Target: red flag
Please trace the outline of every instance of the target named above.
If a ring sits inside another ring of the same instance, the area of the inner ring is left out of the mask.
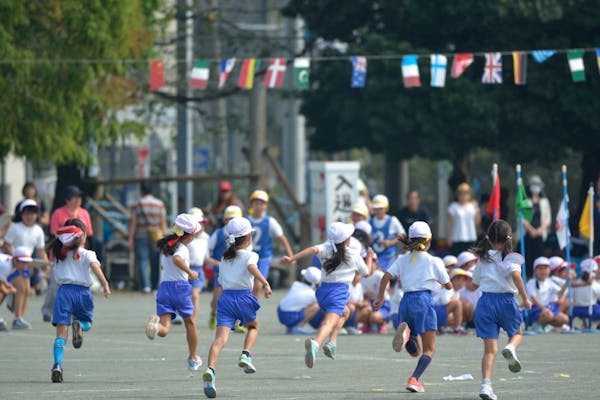
[[[499,174],[496,173],[495,182],[490,195],[489,201],[486,208],[486,213],[492,216],[493,221],[497,220],[501,218],[500,213],[500,181]]]
[[[152,60],[150,66],[150,90],[152,91],[157,90],[165,86],[164,75],[164,66],[161,60]]]
[[[286,70],[286,58],[272,58],[269,66],[266,72],[264,80],[264,86],[268,88],[280,88],[283,86],[284,78]]]
[[[470,65],[473,61],[473,54],[469,53],[461,53],[455,55],[453,62],[451,74],[452,78],[458,78]]]

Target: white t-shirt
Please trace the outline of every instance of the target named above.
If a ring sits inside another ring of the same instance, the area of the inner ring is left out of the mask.
[[[349,301],[354,303],[358,303],[363,301],[364,297],[363,289],[362,284],[363,283],[359,282],[355,285],[351,284],[349,286]]]
[[[246,249],[241,249],[236,251],[236,258],[227,260],[222,258],[219,271],[219,282],[224,290],[243,290],[245,289],[252,290],[254,283],[254,276],[249,272],[248,267],[251,265],[257,265],[259,257],[257,253],[251,251]]]
[[[448,208],[448,212],[452,217],[452,223],[451,238],[453,242],[472,242],[477,240],[475,217],[477,211],[473,203],[468,203],[464,205],[461,205],[457,202],[452,202]]]
[[[187,246],[189,251],[190,265],[197,266],[202,266],[205,262],[209,255],[209,248],[208,244],[209,238],[208,233],[202,232],[199,236],[192,240]]]
[[[432,291],[433,300],[436,305],[446,305],[453,299],[459,298],[456,292],[453,288],[448,290],[440,287],[440,288]]]
[[[365,298],[373,301],[377,300],[378,295],[380,286],[381,280],[385,273],[381,270],[377,269],[370,276],[363,278],[361,282]],[[387,290],[384,293],[384,300],[390,300],[390,296]]]
[[[0,282],[5,281],[10,274],[13,268],[12,263],[12,256],[11,256],[7,254],[0,253]]]
[[[425,290],[433,291],[450,282],[449,276],[443,264],[438,264],[430,254],[422,251],[415,252],[414,262],[411,262],[412,252],[400,255],[389,268],[387,272],[394,276],[399,276],[404,293]]]
[[[188,248],[184,245],[180,243],[172,256],[167,256],[161,253],[160,258],[160,264],[162,268],[162,282],[173,281],[188,281],[189,278],[187,273],[181,269],[172,261],[175,256],[180,256],[188,267],[190,266],[190,257]]]
[[[297,312],[302,310],[311,304],[316,303],[317,301],[314,288],[303,282],[294,281],[287,294],[282,299],[279,304],[279,308],[283,311],[288,312]]]
[[[472,280],[474,284],[479,286],[482,292],[501,293],[510,293],[517,294],[518,291],[515,285],[511,275],[514,271],[521,273],[521,265],[502,261],[502,252],[495,250],[489,250],[488,254],[491,256],[491,263],[480,258],[475,267],[473,274]]]
[[[478,301],[482,294],[481,290],[479,288],[473,291],[470,290],[465,287],[461,288],[458,293],[460,299],[467,301],[473,305],[473,307],[476,307]]]
[[[390,226],[389,229],[389,233],[395,237],[407,234],[406,233],[404,228],[396,216],[391,216]],[[385,224],[387,218],[387,214],[383,219],[373,218],[372,223],[374,228],[381,229]]]
[[[550,279],[556,284],[560,287],[562,288],[562,286],[566,283],[566,279],[561,278],[557,276],[552,276],[548,279]]]
[[[573,288],[573,302],[574,306],[588,306],[596,304],[597,301],[600,300],[600,283],[594,280],[590,286],[577,287]],[[578,282],[582,282],[580,279]]]
[[[404,292],[402,289],[399,284],[396,284],[393,291],[390,302],[390,312],[393,316],[393,314],[397,314],[399,310],[400,303],[404,294]]]
[[[10,244],[13,248],[21,246],[26,247],[32,254],[35,249],[43,249],[45,244],[45,238],[44,233],[40,226],[36,224],[30,227],[19,221],[18,223],[12,224],[7,231],[3,241]]]
[[[554,282],[550,278],[543,281],[537,281],[537,288],[536,285],[536,279],[532,278],[527,282],[526,287],[527,292],[530,297],[536,297],[539,302],[544,306],[546,306],[552,302],[556,302],[558,299],[558,294],[561,288]]]
[[[365,277],[369,272],[363,259],[357,251],[350,247],[345,247],[346,260],[342,261],[335,270],[328,274],[323,267],[322,271],[323,273],[322,282],[333,283],[351,283],[354,279],[355,273],[358,272]],[[318,250],[317,256],[321,261],[322,265],[324,265],[325,261],[334,256],[334,248],[331,242],[327,241],[317,246]]]
[[[53,268],[53,275],[55,280],[59,285],[68,284],[78,285],[88,287],[92,286],[93,282],[91,277],[90,270],[91,262],[99,263],[95,252],[81,247],[78,250],[79,259],[73,259],[74,251],[68,251],[64,260],[57,261]]]
[[[278,238],[282,236],[283,236],[283,230],[281,226],[278,221],[274,218],[270,216],[269,217],[269,232],[272,238]],[[248,219],[254,224],[258,224],[262,222],[264,218],[264,216],[259,219],[255,219],[249,215]]]

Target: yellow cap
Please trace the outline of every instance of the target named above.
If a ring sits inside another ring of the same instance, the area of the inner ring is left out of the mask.
[[[353,207],[352,212],[355,213],[359,214],[367,218],[369,217],[369,211],[365,204],[361,203],[358,203]]]
[[[260,200],[265,202],[269,202],[269,197],[268,193],[262,190],[256,190],[249,196],[250,201],[256,200]]]
[[[242,217],[243,215],[241,208],[235,205],[231,205],[231,206],[226,207],[224,211],[224,218]]]
[[[372,203],[372,208],[388,208],[389,206],[389,202],[388,198],[384,195],[383,194],[379,194],[375,196],[374,197]]]

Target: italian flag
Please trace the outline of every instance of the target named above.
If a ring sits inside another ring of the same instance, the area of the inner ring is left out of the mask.
[[[568,53],[568,60],[570,69],[572,76],[573,82],[580,82],[585,81],[585,70],[584,66],[583,57],[584,51],[578,50],[574,50],[569,52]]]
[[[207,86],[209,78],[209,62],[202,60],[200,61],[196,61],[194,64],[190,74],[188,83],[190,88],[204,90]]]

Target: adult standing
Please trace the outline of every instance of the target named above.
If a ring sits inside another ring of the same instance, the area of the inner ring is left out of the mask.
[[[524,220],[523,223],[525,231],[525,250],[527,277],[530,278],[533,274],[533,261],[537,258],[543,255],[544,248],[544,244],[547,238],[552,219],[550,203],[543,193],[544,183],[538,175],[532,175],[528,182],[528,188],[533,208],[533,216],[531,221]]]
[[[223,215],[225,208],[234,205],[240,207],[240,209],[244,210],[244,203],[234,194],[232,184],[228,181],[221,181],[218,188],[219,192],[217,200],[210,209],[210,213],[209,220],[211,225],[216,229],[223,226]]]
[[[408,192],[406,197],[407,205],[399,210],[397,216],[403,227],[407,227],[411,226],[414,222],[419,221],[425,222],[429,224],[429,218],[427,212],[419,206],[421,202],[419,191],[413,189]]]
[[[456,201],[452,202],[448,208],[448,213],[446,238],[447,243],[451,250],[451,254],[455,255],[467,250],[475,245],[477,238],[476,226],[480,225],[481,217],[479,206],[477,202],[473,200],[471,188],[468,183],[462,183],[457,187],[456,194]]]
[[[166,210],[163,202],[159,199],[153,196],[149,183],[143,182],[140,186],[141,199],[131,207],[131,215],[128,240],[129,248],[134,251],[137,266],[139,271],[141,288],[144,293],[149,293],[153,290],[158,290],[160,274],[159,265],[159,254],[155,244],[155,239],[167,231],[166,216]],[[148,266],[150,266],[150,274],[148,274]]]

